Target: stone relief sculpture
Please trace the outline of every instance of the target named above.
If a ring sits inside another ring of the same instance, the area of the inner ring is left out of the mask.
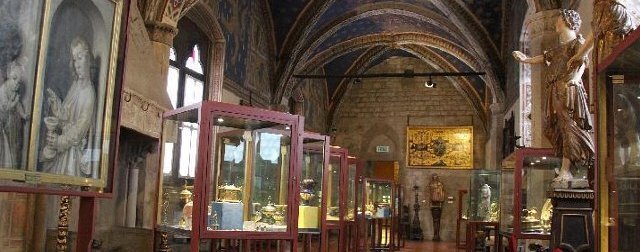
[[[578,61],[583,57],[589,54],[596,44],[596,56],[597,63],[609,55],[614,47],[632,31],[637,28],[637,22],[629,12],[628,8],[619,0],[596,0],[594,8],[594,16],[592,24],[593,30],[587,37],[585,42],[578,52],[567,63],[568,67]]]
[[[554,179],[553,186],[557,188],[569,188],[569,180],[576,187],[577,182],[582,182],[578,187],[584,187],[588,186],[585,180],[574,180],[570,169],[572,165],[584,165],[590,163],[594,153],[594,144],[589,131],[592,129],[592,122],[588,108],[586,93],[582,81],[582,76],[588,64],[588,58],[584,55],[567,67],[570,59],[578,54],[578,50],[584,45],[585,41],[583,37],[577,33],[581,25],[581,18],[575,10],[562,9],[557,20],[555,27],[560,39],[560,44],[556,47],[545,51],[543,55],[529,57],[518,51],[513,51],[513,56],[520,62],[531,64],[539,64],[544,63],[544,102],[543,106],[545,113],[544,135],[549,139],[557,156],[562,157],[563,161],[558,176]]]

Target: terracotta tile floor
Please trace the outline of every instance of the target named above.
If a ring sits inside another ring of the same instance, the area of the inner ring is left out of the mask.
[[[437,252],[453,252],[464,251],[461,249],[457,249],[454,242],[437,242],[427,241],[421,242],[411,241],[407,241],[406,247],[400,250],[402,252],[431,252],[429,251]]]

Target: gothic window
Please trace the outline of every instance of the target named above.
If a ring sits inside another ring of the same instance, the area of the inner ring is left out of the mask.
[[[207,54],[210,42],[205,34],[191,21],[187,18],[183,18],[178,24],[179,34],[175,37],[173,46],[169,51],[169,66],[168,70],[166,91],[173,108],[177,108],[191,105],[203,101],[207,95],[206,80],[207,75],[206,71],[209,64]],[[166,162],[162,173],[169,174],[175,166],[179,174],[171,174],[180,177],[195,177],[195,171],[198,134],[197,125],[194,123],[182,123],[179,134],[179,138],[175,147],[173,143],[166,143],[164,147],[167,154],[165,158],[168,163]],[[178,155],[177,163],[170,163],[172,155]]]

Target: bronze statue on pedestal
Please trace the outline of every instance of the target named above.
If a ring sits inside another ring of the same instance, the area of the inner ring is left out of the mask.
[[[429,192],[431,204],[431,210],[433,222],[434,233],[433,237],[433,241],[439,241],[441,240],[439,232],[440,230],[440,222],[443,204],[445,196],[443,183],[439,181],[439,176],[435,173],[434,173],[431,180],[429,184]]]

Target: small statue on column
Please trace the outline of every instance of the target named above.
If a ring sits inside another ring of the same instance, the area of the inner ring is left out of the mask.
[[[443,183],[439,181],[439,176],[435,173],[434,173],[429,184],[429,192],[431,204],[431,211],[432,215],[434,232],[433,239],[435,241],[441,241],[439,233],[440,229],[440,222],[443,204],[445,196]]]

